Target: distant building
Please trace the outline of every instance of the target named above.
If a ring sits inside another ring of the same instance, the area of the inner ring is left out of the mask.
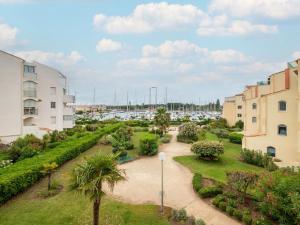
[[[36,62],[30,63],[20,58],[0,50],[0,128],[0,139],[4,142],[9,142],[20,136],[31,133],[40,137],[48,131],[57,130],[62,130],[65,128],[70,128],[74,126],[74,107],[70,103],[75,103],[75,97],[67,94],[66,86],[67,78],[57,70],[42,64]]]
[[[104,105],[100,105],[84,104],[77,104],[75,107],[77,113],[80,112],[97,112],[106,110],[108,108]]]
[[[226,97],[224,102],[223,107],[222,118],[226,119],[229,126],[233,126],[239,121],[243,121],[243,95],[241,94],[236,95],[231,97]]]

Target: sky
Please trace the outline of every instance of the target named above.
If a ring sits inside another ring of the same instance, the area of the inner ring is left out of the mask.
[[[29,61],[37,61],[57,68],[68,77],[68,87],[71,94],[76,94],[77,103],[93,103],[93,92],[95,88],[95,102],[101,104],[125,104],[127,93],[131,104],[149,102],[149,87],[158,87],[158,102],[164,102],[166,89],[168,101],[195,103],[205,103],[242,92],[245,86],[266,80],[267,76],[285,69],[287,62],[300,58],[300,0],[216,0],[144,1],[132,0],[128,1],[112,0],[0,0],[0,49],[21,57]]]

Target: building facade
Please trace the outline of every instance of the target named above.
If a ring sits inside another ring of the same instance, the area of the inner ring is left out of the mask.
[[[222,118],[226,119],[229,126],[233,126],[239,121],[243,121],[243,95],[241,94],[236,95],[231,97],[226,97],[224,102],[223,107]]]
[[[244,132],[243,147],[249,149],[260,150],[285,162],[300,162],[300,89],[299,82],[300,60],[296,60],[296,61],[289,63],[287,68],[283,71],[270,75],[267,82],[258,84],[253,86],[247,86],[244,92],[244,106],[245,110],[244,121]]]
[[[74,126],[74,115],[75,111],[72,103],[75,103],[75,97],[67,94],[67,80],[65,76],[58,71],[50,67],[36,62],[30,63],[22,59],[8,53],[0,51],[0,114],[0,140],[5,143],[10,142],[20,136],[27,134],[33,134],[40,137],[49,131],[56,130],[62,131],[65,128],[70,128]]]

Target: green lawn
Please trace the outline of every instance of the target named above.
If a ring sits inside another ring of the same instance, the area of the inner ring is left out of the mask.
[[[8,154],[5,152],[1,152],[0,150],[0,161],[3,160],[7,160],[8,158]]]
[[[53,176],[54,179],[64,186],[63,190],[56,196],[45,199],[37,197],[37,193],[46,189],[47,183],[46,179],[42,179],[41,181],[34,185],[27,191],[8,202],[4,206],[0,207],[0,225],[32,225],[36,224],[55,225],[88,225],[92,224],[92,204],[88,198],[73,192],[69,192],[67,187],[69,182],[71,172],[75,165],[82,162],[85,158],[97,154],[106,154],[111,153],[111,146],[106,146],[98,144],[89,150],[83,153],[75,159],[61,166]],[[102,225],[121,225],[125,224],[132,225],[170,225],[166,216],[162,218],[159,213],[159,207],[152,205],[134,205],[120,202],[109,197],[105,197],[102,204],[100,215]],[[138,137],[143,134],[136,133],[134,139],[137,143]]]
[[[240,145],[230,143],[225,138],[223,141],[225,149],[225,153],[221,156],[219,161],[207,161],[199,159],[194,155],[186,156],[179,156],[174,158],[174,160],[189,168],[193,173],[201,173],[205,177],[214,179],[222,182],[226,182],[226,171],[234,170],[238,170],[258,172],[266,171],[265,169],[248,164],[241,162],[239,159],[241,149]],[[206,138],[208,140],[217,140],[216,136],[208,132]]]

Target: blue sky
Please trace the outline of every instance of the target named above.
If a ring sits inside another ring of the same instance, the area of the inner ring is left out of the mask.
[[[0,48],[31,61],[35,60],[56,67],[68,76],[71,93],[76,93],[78,103],[87,103],[92,101],[93,89],[96,88],[96,103],[112,104],[116,90],[118,104],[125,103],[127,90],[132,103],[147,101],[149,86],[159,86],[159,101],[163,101],[165,88],[168,88],[168,101],[206,102],[241,92],[245,85],[266,79],[268,75],[283,70],[287,62],[300,57],[299,37],[300,33],[300,0],[229,0],[185,1],[123,1],[109,0],[92,1],[0,0]]]

